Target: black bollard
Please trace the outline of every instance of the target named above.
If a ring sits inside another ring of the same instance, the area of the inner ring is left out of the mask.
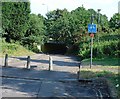
[[[30,69],[30,56],[28,56],[27,59],[27,67],[25,68]]]
[[[77,73],[78,77],[78,81],[80,78],[80,73],[81,65],[81,61],[79,64],[79,69]]]
[[[7,67],[8,65],[8,54],[5,55],[5,60],[4,67]]]
[[[52,58],[53,57],[49,56],[49,71],[53,70],[53,63]]]

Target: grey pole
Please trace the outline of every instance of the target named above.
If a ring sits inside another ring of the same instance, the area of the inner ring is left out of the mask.
[[[51,56],[49,56],[49,71],[53,70],[53,61]]]
[[[98,24],[100,24],[100,13],[101,9],[98,9]]]
[[[93,49],[93,37],[91,37],[91,58],[90,65],[90,69],[92,66],[92,61]]]
[[[98,9],[98,34],[99,32],[100,28],[99,30],[100,26],[100,22],[101,18],[100,17],[100,13],[101,9]],[[99,35],[98,37],[98,43],[99,41]]]
[[[101,9],[98,9],[98,23],[97,21],[98,25],[98,31],[97,38],[98,40],[97,41],[99,46],[99,38],[100,26],[100,13]],[[98,47],[97,49],[97,53],[99,56]]]
[[[91,37],[91,53],[90,57],[91,55],[90,64],[90,69],[92,66],[92,60],[93,48],[92,49],[93,45],[93,37]],[[91,20],[91,24],[93,24],[94,19],[94,15],[92,13]]]
[[[93,24],[94,19],[94,15],[92,13],[91,18],[91,24]]]
[[[8,54],[6,54],[5,57],[5,62],[4,67],[7,67],[8,65]]]
[[[27,67],[25,68],[30,69],[30,56],[28,56],[27,59]]]

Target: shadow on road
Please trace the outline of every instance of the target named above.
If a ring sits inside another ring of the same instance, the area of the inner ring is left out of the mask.
[[[71,57],[65,59],[70,59],[74,61],[70,62],[72,61],[67,61],[60,59],[62,60],[54,60],[53,58],[53,64],[55,64],[57,66],[69,66],[73,67],[71,66],[76,67],[77,66],[78,68],[79,64],[76,58],[74,56],[73,58]],[[49,60],[48,59],[44,60],[46,59],[32,59],[31,57],[30,61],[32,62],[39,63],[49,64]],[[11,57],[14,58],[18,59],[22,61],[27,61],[27,56],[26,58],[22,57]]]
[[[33,97],[54,97],[70,97],[74,99],[75,98],[82,99],[86,99],[86,97],[89,97],[89,99],[97,99],[98,97],[104,99],[108,98],[111,99],[113,98],[110,98],[110,92],[108,86],[104,81],[99,79],[89,83],[83,82],[78,82],[77,80],[73,80],[71,79],[76,79],[76,74],[69,73],[67,72],[53,71],[49,71],[45,70],[43,71],[33,70],[35,69],[29,70],[25,69],[17,68],[4,67],[2,71],[2,76],[3,76],[2,80],[3,96],[20,97],[27,97],[25,96]],[[15,92],[16,94],[16,95],[14,94]],[[72,80],[69,80],[70,79]],[[19,96],[16,96],[17,95]]]

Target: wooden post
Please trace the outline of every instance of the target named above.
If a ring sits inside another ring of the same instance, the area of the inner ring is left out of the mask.
[[[81,65],[81,61],[79,64],[79,71],[77,73],[78,77],[78,81],[80,78],[80,73]]]
[[[28,56],[27,59],[27,67],[25,68],[30,69],[30,56]]]
[[[7,67],[8,65],[8,54],[5,55],[5,60],[4,67]]]
[[[80,78],[80,71],[77,72],[78,77],[78,81]]]
[[[52,58],[53,57],[49,56],[49,71],[53,70],[53,63]]]

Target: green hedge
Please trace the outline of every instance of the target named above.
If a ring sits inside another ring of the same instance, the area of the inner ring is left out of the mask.
[[[108,56],[117,57],[120,55],[120,50],[119,45],[120,47],[120,41],[118,40],[113,40],[109,41],[106,41],[97,43],[97,42],[93,44],[93,57],[105,57],[107,56],[110,57]],[[79,55],[83,58],[90,58],[90,47],[89,44],[85,44],[84,43],[83,48],[81,48],[80,52],[79,50]],[[89,47],[85,47],[86,45],[89,46]]]

